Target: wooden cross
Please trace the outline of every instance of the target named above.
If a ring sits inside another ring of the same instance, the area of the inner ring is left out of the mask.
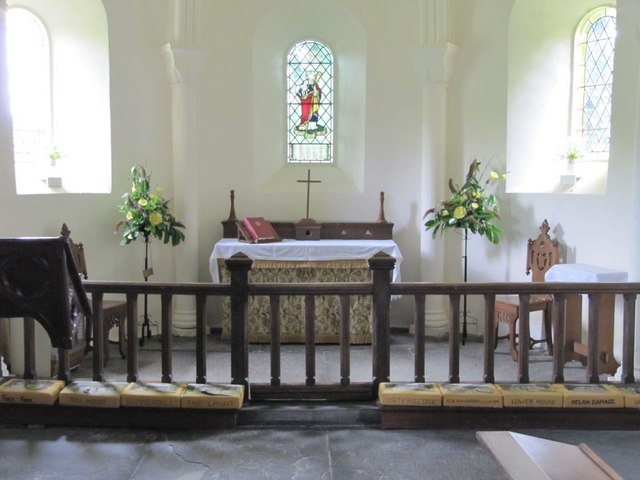
[[[310,169],[308,169],[308,175],[306,180],[297,180],[297,182],[302,183],[306,183],[307,185],[307,191],[306,212],[306,216],[305,218],[309,219],[309,214],[310,192],[310,184],[313,183],[321,183],[321,180],[311,180],[310,171]]]

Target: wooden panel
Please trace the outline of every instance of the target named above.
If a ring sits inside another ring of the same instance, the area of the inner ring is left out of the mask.
[[[393,223],[383,222],[320,222],[320,239],[342,239],[346,240],[361,239],[381,240],[393,238]],[[270,221],[275,230],[281,238],[290,239],[296,239],[295,221]],[[223,226],[223,238],[237,238],[237,230],[236,221],[225,220],[221,222]]]
[[[386,221],[384,210],[384,192],[380,192],[377,221],[373,222],[320,222],[320,236],[313,235],[313,240],[322,239],[370,239],[375,240],[392,239],[393,224]],[[222,221],[223,229],[223,238],[238,238],[238,231],[236,223],[238,219],[235,210],[235,190],[230,190],[230,207],[228,219]],[[304,238],[296,235],[296,229],[295,224],[300,222],[286,221],[277,221],[269,220],[280,237],[286,239]],[[299,221],[301,222],[310,221],[315,222],[315,220],[307,218]],[[308,213],[308,196],[307,198],[307,215]]]
[[[82,427],[127,428],[133,427],[179,429],[224,429],[235,428],[238,411],[234,410],[143,408],[123,407],[111,409],[86,407],[21,405],[3,404],[0,408],[0,424],[7,425],[24,425],[33,424],[49,426]]]
[[[489,450],[496,461],[503,469],[509,478],[520,480],[580,480],[584,479],[595,480],[622,480],[620,476],[588,447],[571,445],[512,432],[478,432],[477,436],[481,443]]]
[[[296,384],[282,385],[275,387],[265,384],[251,384],[251,402],[276,401],[298,401],[347,402],[358,401],[371,402],[377,394],[371,383],[351,383],[348,385],[341,385],[337,384],[329,385],[312,385],[312,386]]]
[[[539,428],[560,429],[590,429],[635,430],[640,428],[640,411],[633,409],[589,409],[587,413],[584,409],[508,408],[498,409],[438,407],[434,408],[389,406],[381,406],[382,428],[391,429],[507,429]]]

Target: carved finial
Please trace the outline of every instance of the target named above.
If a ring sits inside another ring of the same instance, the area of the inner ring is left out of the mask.
[[[60,233],[60,234],[63,238],[68,239],[71,233],[66,223],[63,223]]]
[[[234,206],[235,198],[235,192],[232,188],[232,190],[230,190],[230,210],[229,214],[228,221],[235,221],[237,220],[235,210],[235,204]]]
[[[546,219],[545,219],[540,227],[540,230],[543,235],[548,237],[548,233],[550,229],[549,225]]]
[[[379,215],[377,221],[377,223],[387,223],[384,212],[384,193],[382,190],[380,193],[380,200]]]

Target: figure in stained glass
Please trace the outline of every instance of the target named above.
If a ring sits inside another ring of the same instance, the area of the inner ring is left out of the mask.
[[[300,86],[297,93],[300,103],[300,121],[296,128],[296,133],[304,136],[311,139],[317,135],[322,135],[326,132],[326,128],[318,123],[319,118],[318,113],[319,107],[322,97],[322,90],[318,83],[320,75],[317,71],[308,71],[306,74],[306,80],[304,85]]]
[[[333,159],[333,120],[334,116],[333,105],[333,56],[327,45],[314,40],[305,40],[295,44],[287,54],[287,139],[288,147],[287,162],[292,163],[331,163]]]

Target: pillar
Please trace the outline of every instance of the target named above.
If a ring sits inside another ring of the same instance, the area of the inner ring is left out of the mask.
[[[421,0],[419,4],[420,32],[419,43],[410,48],[417,75],[422,86],[422,137],[421,160],[421,213],[434,206],[444,197],[446,183],[445,171],[447,108],[447,90],[458,48],[447,41],[450,30],[449,0]],[[420,281],[442,282],[444,278],[444,244],[442,238],[432,239],[431,231],[425,232],[424,221],[420,218],[419,230],[421,234],[420,249]],[[427,336],[444,337],[448,330],[448,323],[443,300],[439,297],[428,297],[425,314],[425,332]]]
[[[198,47],[200,30],[199,23],[201,16],[201,0],[172,0],[171,5],[171,42],[161,47],[171,87],[172,149],[172,161],[173,165],[175,214],[187,227],[185,241],[174,249],[175,281],[180,283],[197,282],[199,268],[198,229],[198,196],[197,183],[192,180],[198,178],[197,124],[197,94],[194,82],[202,67],[206,53]],[[174,299],[173,324],[173,334],[180,336],[196,336],[196,311],[195,298],[178,296]]]

